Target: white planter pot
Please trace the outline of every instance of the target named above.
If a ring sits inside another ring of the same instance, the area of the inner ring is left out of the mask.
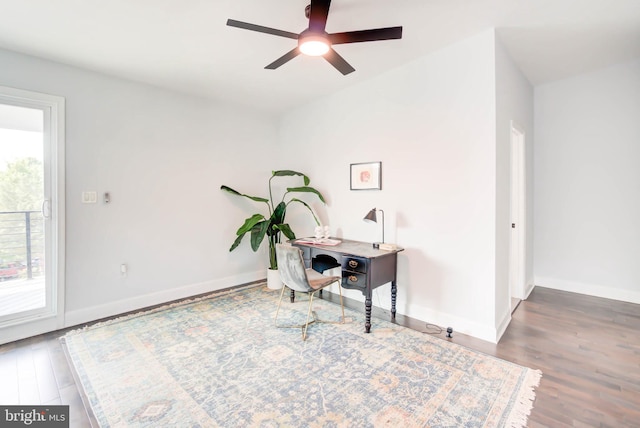
[[[275,269],[267,269],[267,287],[270,289],[274,290],[278,290],[282,288],[283,284],[280,278],[279,270]]]

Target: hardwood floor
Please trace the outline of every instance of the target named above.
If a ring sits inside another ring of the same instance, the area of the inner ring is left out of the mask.
[[[0,346],[0,405],[16,405],[20,404],[31,405],[69,405],[69,413],[70,427],[82,428],[91,426],[63,350],[58,339],[69,330],[49,333]]]
[[[497,345],[454,332],[452,339],[447,339],[444,331],[437,336],[482,352],[529,367],[542,370],[543,375],[529,420],[529,427],[640,427],[640,305],[627,303],[536,287],[528,299],[520,303],[504,336]],[[84,428],[90,425],[73,378],[58,340],[66,331],[47,334],[0,346],[0,404],[70,404],[70,427]],[[405,317],[398,316],[398,323],[419,331],[428,331],[424,323]],[[349,301],[347,305],[362,311],[362,302]],[[388,312],[374,309],[374,315],[388,319]]]

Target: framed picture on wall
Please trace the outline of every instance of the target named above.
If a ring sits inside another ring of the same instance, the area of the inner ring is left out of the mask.
[[[350,165],[350,190],[381,190],[381,162],[368,162],[366,163],[355,163]]]

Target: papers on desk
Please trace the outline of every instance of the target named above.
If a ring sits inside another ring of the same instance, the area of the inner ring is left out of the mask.
[[[328,238],[323,238],[319,239],[313,238],[303,238],[299,239],[294,240],[296,243],[309,244],[319,245],[334,246],[339,245],[342,241],[340,240]]]

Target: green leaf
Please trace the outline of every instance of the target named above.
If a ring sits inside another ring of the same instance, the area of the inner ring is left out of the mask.
[[[242,196],[248,198],[257,202],[263,202],[268,204],[269,200],[265,198],[251,196],[249,195],[243,194],[225,185],[223,185],[219,188],[230,193],[238,196]]]
[[[294,232],[293,232],[288,224],[281,224],[274,226],[274,227],[280,231],[289,239],[296,239]]]
[[[296,202],[303,204],[313,215],[316,224],[321,224],[310,206],[305,202],[296,198],[292,198],[286,203],[286,195],[291,192],[306,193],[313,193],[319,198],[321,202],[326,203],[322,194],[317,190],[309,186],[310,178],[301,172],[290,170],[275,170],[269,180],[269,199],[247,195],[225,185],[221,185],[220,189],[237,196],[242,196],[257,202],[263,202],[267,204],[269,211],[269,217],[261,214],[255,214],[245,220],[243,224],[237,231],[237,237],[230,250],[237,248],[246,233],[251,233],[251,248],[256,252],[267,235],[269,243],[270,267],[277,267],[277,261],[275,257],[275,245],[281,241],[281,233],[289,239],[295,239],[295,235],[290,226],[284,221],[289,203]],[[297,176],[303,179],[303,186],[287,188],[278,204],[275,205],[272,190],[272,180],[276,177],[285,177],[288,176]]]
[[[320,225],[320,223],[318,219],[310,206],[305,202],[301,200],[293,197],[289,203],[293,202],[297,202],[305,206],[311,213],[317,225]]]
[[[277,171],[273,171],[272,173],[272,177],[281,176],[302,176],[304,181],[304,185],[306,186],[308,185],[310,181],[309,177],[302,173],[296,171],[290,170],[279,170]]]
[[[237,237],[232,245],[229,250],[229,252],[233,251],[234,249],[238,247],[245,235],[246,234],[242,234]]]
[[[283,223],[285,218],[286,212],[286,205],[284,202],[280,202],[275,208],[273,213],[271,217],[271,224],[274,225]]]
[[[304,186],[306,187],[297,187],[287,188],[287,192],[292,192],[311,193],[316,194],[323,203],[326,203],[324,198],[322,194],[319,191],[312,187]]]
[[[236,234],[239,235],[243,235],[252,229],[255,225],[261,221],[266,220],[264,216],[261,214],[255,214],[251,217],[246,219],[243,225],[237,230]]]
[[[256,224],[251,230],[251,245],[253,252],[257,251],[266,234],[269,227],[270,222],[265,220]]]
[[[256,214],[249,218],[246,219],[242,226],[237,230],[236,234],[238,235],[231,247],[228,251],[232,251],[239,246],[246,233],[253,230],[256,224],[263,221],[268,224],[265,220],[264,216],[260,214]]]

